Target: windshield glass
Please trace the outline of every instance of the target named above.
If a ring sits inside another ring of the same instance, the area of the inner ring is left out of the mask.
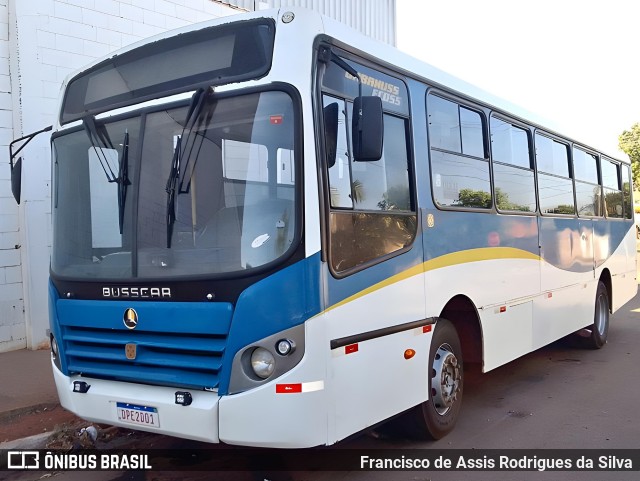
[[[291,97],[281,90],[219,98],[214,94],[185,127],[189,106],[151,112],[143,116],[105,123],[96,122],[96,129],[77,130],[54,138],[54,188],[53,211],[54,243],[52,257],[52,272],[60,276],[102,279],[159,278],[222,274],[243,271],[270,263],[284,255],[293,244],[296,230],[294,139],[294,111]],[[115,181],[112,173],[127,173],[125,181]]]

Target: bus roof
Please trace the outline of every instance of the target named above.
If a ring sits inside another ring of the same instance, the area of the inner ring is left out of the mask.
[[[257,18],[271,18],[277,20],[286,12],[294,12],[294,22],[304,23],[300,31],[315,32],[318,24],[323,25],[325,35],[332,38],[335,45],[362,56],[409,77],[428,83],[502,113],[585,147],[602,153],[608,157],[620,159],[618,153],[611,153],[579,140],[579,133],[567,132],[554,121],[521,107],[421,60],[415,58],[391,45],[376,40],[365,35],[338,21],[302,7],[283,7],[279,9],[260,10],[255,12],[236,14],[212,20],[196,23],[172,30],[138,41],[101,58],[71,73],[65,80],[63,86],[65,90],[70,80],[105,61],[130,51],[176,35],[234,22]],[[624,163],[629,163],[629,159],[624,159]]]

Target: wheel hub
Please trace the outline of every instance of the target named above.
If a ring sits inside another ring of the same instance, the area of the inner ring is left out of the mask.
[[[458,361],[449,345],[443,344],[438,349],[434,359],[431,384],[432,397],[434,406],[439,415],[444,415],[449,411],[456,401],[460,389],[461,377],[461,372]]]

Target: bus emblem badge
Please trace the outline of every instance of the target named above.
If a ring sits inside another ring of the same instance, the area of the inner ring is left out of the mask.
[[[125,354],[127,359],[132,360],[136,360],[137,350],[136,344],[130,343],[129,343],[125,345]]]
[[[131,308],[125,310],[123,318],[124,326],[131,330],[136,329],[138,322],[138,316],[135,310]]]
[[[433,228],[435,225],[435,219],[433,215],[434,214],[428,214],[427,219],[427,225],[429,228]]]

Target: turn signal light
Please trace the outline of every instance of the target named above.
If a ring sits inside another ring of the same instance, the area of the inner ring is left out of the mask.
[[[416,353],[416,351],[412,349],[406,349],[404,353],[404,357],[407,361],[408,360],[414,357]]]

